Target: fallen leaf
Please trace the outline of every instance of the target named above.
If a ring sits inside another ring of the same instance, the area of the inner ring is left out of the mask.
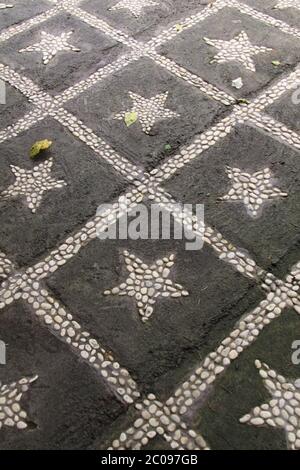
[[[34,158],[42,151],[47,149],[52,145],[52,141],[46,139],[44,140],[38,141],[33,144],[30,150],[30,158]]]
[[[272,65],[276,66],[276,67],[281,65],[281,62],[277,60],[273,60],[275,61],[272,61]]]
[[[180,32],[184,29],[182,24],[176,24],[176,26],[175,26],[177,31]]]
[[[240,77],[232,81],[232,86],[237,89],[241,89],[242,88],[244,84],[242,78]]]
[[[127,127],[129,127],[137,121],[138,117],[138,116],[137,112],[126,112],[125,115],[124,120]]]
[[[241,104],[249,104],[249,101],[247,99],[241,98],[242,99],[238,99],[237,102]]]

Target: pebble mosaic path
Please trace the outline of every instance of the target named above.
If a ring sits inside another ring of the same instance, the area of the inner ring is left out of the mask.
[[[300,357],[294,343],[300,340],[299,182],[300,160],[300,0],[216,0],[211,2],[194,0],[15,0],[0,4],[0,83],[6,98],[0,106],[0,340],[6,351],[6,364],[0,364],[0,449],[167,449],[190,450],[251,449],[300,449]],[[104,240],[97,237],[143,202],[148,208],[155,203],[179,226],[204,239],[202,250],[188,251],[183,240]],[[30,145],[43,138],[51,140],[53,145],[35,160],[29,158]],[[204,223],[181,204],[204,204]],[[111,204],[107,210],[96,211],[101,204]]]

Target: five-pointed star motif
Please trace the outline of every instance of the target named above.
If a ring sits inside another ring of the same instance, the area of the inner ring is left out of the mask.
[[[123,120],[128,113],[136,113],[137,117],[141,124],[143,131],[147,134],[149,134],[155,123],[162,120],[180,116],[179,114],[164,107],[168,96],[168,91],[163,93],[156,95],[148,99],[138,94],[129,91],[129,95],[133,102],[133,104],[130,110],[120,113],[115,116],[115,119],[121,119]]]
[[[252,57],[260,53],[272,52],[272,49],[262,46],[258,46],[252,45],[246,33],[243,31],[231,40],[227,41],[214,39],[204,38],[205,42],[219,50],[218,54],[215,56],[212,62],[223,63],[231,61],[236,61],[240,63],[247,68],[247,70],[254,72],[256,71],[255,65]]]
[[[263,203],[270,199],[289,196],[288,194],[273,186],[272,175],[268,168],[251,174],[244,172],[237,168],[226,167],[227,176],[233,181],[232,187],[227,194],[220,198],[220,200],[227,201],[243,201],[250,216],[257,217]]]
[[[29,385],[36,380],[39,376],[35,376],[30,378],[23,378],[16,382],[12,383],[8,385],[0,385],[0,430],[3,425],[11,427],[15,427],[18,429],[25,429],[27,426],[26,419],[28,414],[23,410],[22,410],[19,403],[22,397],[23,393],[29,389]]]
[[[10,4],[6,4],[0,3],[0,9],[13,8],[14,5]]]
[[[158,297],[175,297],[187,296],[190,294],[180,284],[174,283],[169,279],[170,269],[174,264],[174,255],[160,259],[150,266],[149,266],[140,259],[126,251],[123,252],[127,269],[130,274],[126,281],[118,286],[104,292],[105,295],[126,295],[130,297],[134,297],[137,304],[138,310],[143,322],[146,322],[151,316],[153,312],[153,307]]]
[[[277,9],[294,8],[300,10],[300,0],[282,0],[274,7]]]
[[[15,182],[0,194],[1,197],[7,198],[19,196],[25,196],[27,205],[34,214],[41,203],[44,192],[57,188],[61,188],[66,185],[66,182],[62,180],[55,180],[51,175],[51,171],[53,164],[53,160],[52,158],[34,167],[33,170],[28,170],[12,165],[10,166],[12,171],[16,178]]]
[[[41,34],[41,41],[19,51],[20,53],[27,52],[41,52],[43,57],[43,62],[45,65],[59,52],[64,51],[68,51],[79,52],[81,50],[68,43],[68,38],[72,35],[72,31],[70,32],[63,33],[59,36],[54,36],[46,32],[42,31]]]
[[[139,17],[141,15],[143,8],[152,6],[156,6],[160,4],[159,3],[155,1],[151,0],[121,0],[115,5],[108,9],[114,11],[112,10],[128,9],[135,17]]]
[[[300,450],[300,389],[297,385],[299,381],[292,381],[288,380],[274,370],[270,369],[266,364],[256,361],[256,366],[259,370],[259,373],[263,380],[264,385],[273,398],[267,403],[256,407],[248,414],[240,418],[240,422],[260,426],[269,426],[283,429],[286,433],[288,447],[292,450]]]

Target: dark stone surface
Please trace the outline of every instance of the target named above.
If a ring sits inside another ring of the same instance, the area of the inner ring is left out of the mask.
[[[138,165],[142,164],[146,169],[151,169],[159,163],[159,161],[170,154],[170,150],[166,151],[165,144],[171,145],[171,152],[176,150],[182,143],[189,139],[196,133],[201,132],[213,122],[217,115],[227,110],[226,106],[218,103],[202,94],[192,86],[174,77],[168,72],[156,65],[149,59],[140,59],[139,61],[130,65],[125,69],[115,74],[111,80],[98,84],[82,96],[67,103],[66,108],[72,112],[76,112],[80,119],[111,144],[118,152]],[[150,136],[144,133],[139,122],[127,127],[123,120],[115,120],[114,116],[123,111],[129,111],[132,105],[132,101],[128,93],[130,91],[149,98],[163,92],[170,91],[165,106],[173,111],[177,112],[180,116],[156,122]]]
[[[108,165],[89,148],[56,122],[50,119],[46,120],[14,139],[0,144],[0,168],[0,190],[2,191],[16,180],[9,167],[10,163],[29,170],[46,158],[52,157],[54,161],[52,175],[57,179],[64,179],[68,185],[59,189],[54,189],[45,193],[41,204],[36,213],[32,214],[22,197],[0,200],[1,214],[1,250],[16,261],[20,265],[27,265],[66,238],[68,233],[81,227],[89,218],[95,216],[98,205],[105,202],[109,202],[126,187],[126,180],[119,176],[112,167]],[[34,142],[45,138],[53,141],[53,146],[41,157],[36,160],[29,159],[29,151]]]
[[[179,174],[166,183],[166,188],[179,202],[205,204],[205,217],[206,223],[218,229],[229,242],[248,251],[261,266],[269,268],[278,261],[299,238],[299,152],[294,150],[247,126],[236,127],[233,132],[184,168]],[[275,186],[288,193],[288,197],[269,200],[263,207],[262,215],[256,219],[251,218],[247,213],[246,208],[242,201],[233,202],[217,200],[228,192],[232,184],[225,171],[226,165],[239,168],[247,172],[252,173],[269,167],[277,181]],[[249,142],[255,142],[255,145],[249,146]]]
[[[18,72],[30,78],[43,89],[47,89],[50,94],[56,94],[66,89],[73,84],[81,80],[86,78],[98,69],[106,65],[115,61],[119,55],[125,53],[126,48],[110,38],[97,29],[93,28],[70,14],[64,13],[60,14],[33,28],[12,38],[7,42],[0,45],[0,53],[2,57],[2,61],[5,65],[9,65]],[[68,42],[82,51],[80,52],[66,51],[58,52],[54,58],[46,65],[42,64],[42,52],[27,52],[19,53],[18,51],[39,42],[41,38],[40,33],[42,30],[53,35],[58,36],[64,32],[74,31]]]
[[[4,1],[0,3],[3,3],[14,5],[14,7],[6,9],[1,9],[1,20],[0,22],[1,26],[1,30],[29,19],[39,14],[51,9],[54,5],[44,0],[40,0],[37,3],[36,0],[10,0]]]
[[[253,282],[249,281],[219,260],[209,248],[205,247],[199,251],[186,251],[184,241],[165,240],[153,241],[129,241],[95,240],[64,267],[48,279],[48,284],[62,302],[79,317],[83,326],[99,337],[102,343],[113,350],[118,360],[127,367],[144,392],[158,393],[166,398],[190,367],[219,343],[232,328],[237,319],[260,301],[263,295]],[[103,292],[124,282],[128,275],[122,254],[123,250],[127,250],[151,264],[156,260],[172,253],[176,255],[175,264],[171,270],[171,279],[181,284],[190,292],[190,296],[177,299],[158,299],[151,318],[146,324],[142,323],[133,299],[125,296],[104,296]]]
[[[246,278],[219,259],[209,246],[197,251],[186,251],[183,241],[101,241],[97,239],[84,248],[71,260],[45,281],[52,295],[59,299],[76,320],[98,340],[135,379],[142,394],[155,393],[163,403],[206,356],[218,347],[244,314],[253,310],[266,295],[257,284]],[[299,259],[299,152],[250,127],[240,125],[228,136],[185,167],[165,184],[165,189],[182,203],[205,203],[205,222],[218,229],[229,242],[248,251],[258,264],[283,279]],[[125,408],[111,393],[102,379],[42,325],[26,302],[17,301],[1,311],[0,339],[7,344],[7,366],[0,366],[0,382],[9,383],[38,373],[39,378],[23,396],[21,405],[28,413],[30,427],[23,431],[3,427],[0,431],[0,449],[105,449],[140,415],[133,407]],[[49,251],[83,226],[101,203],[109,203],[123,193],[129,183],[82,142],[52,119],[48,118],[29,130],[0,145],[0,192],[15,181],[9,164],[29,169],[51,157],[54,161],[52,176],[67,181],[67,187],[46,192],[36,214],[32,214],[22,198],[0,200],[0,250],[22,268],[46,257]],[[232,111],[148,59],[143,58],[116,73],[65,105],[73,113],[120,154],[148,171]],[[236,97],[251,98],[294,68],[300,58],[299,39],[230,8],[224,10],[182,33],[158,50],[193,73]],[[206,438],[212,449],[286,449],[283,431],[239,424],[239,418],[270,398],[254,365],[256,358],[264,361],[288,378],[300,377],[299,366],[291,365],[292,342],[299,339],[299,315],[287,309],[280,318],[266,328],[256,342],[237,359],[215,383],[207,401],[188,414],[188,424]],[[69,14],[61,14],[0,44],[0,62],[32,80],[49,94],[56,95],[129,52],[128,48]],[[181,298],[157,299],[152,317],[147,324],[142,323],[134,300],[128,297],[104,296],[103,292],[124,282],[128,275],[122,254],[125,249],[149,263],[172,253],[177,256],[169,278],[183,285],[191,295]],[[108,11],[119,0],[85,0],[80,7],[138,40],[145,42],[199,11],[209,2],[205,0],[159,0],[159,6],[144,8],[138,20],[128,10]],[[260,219],[250,218],[243,203],[220,202],[218,198],[226,194],[232,184],[224,171],[227,164],[253,173],[269,166],[277,180],[276,186],[289,193],[288,198],[278,198],[265,205]],[[116,114],[131,109],[129,90],[148,98],[169,91],[166,107],[179,113],[180,117],[157,122],[149,136],[143,133],[139,122],[127,128],[124,122],[112,119]],[[203,38],[230,40],[242,30],[246,31],[253,45],[272,47],[274,52],[254,56],[257,72],[248,72],[241,64],[210,64],[218,51],[204,42]],[[70,43],[82,51],[58,53],[47,66],[42,64],[42,53],[18,53],[20,49],[40,41],[40,30],[58,35],[72,30]],[[7,0],[14,8],[0,11],[1,31],[52,8],[53,4],[44,0]],[[15,122],[33,107],[19,92],[7,85],[7,104],[0,106],[0,131]],[[299,133],[299,106],[292,103],[290,93],[265,111]],[[299,11],[295,9],[273,10],[278,0],[242,0],[253,7],[299,28]],[[53,147],[35,161],[29,159],[29,149],[34,142],[46,138],[53,141]],[[161,437],[157,437],[144,448],[169,450],[169,444]],[[232,87],[232,80],[241,76],[245,86],[239,91]],[[280,66],[271,65],[274,60],[280,61]]]
[[[182,66],[225,91],[239,98],[249,97],[283,72],[288,71],[289,67],[299,61],[299,48],[295,39],[270,26],[258,21],[231,8],[225,8],[216,14],[188,30],[183,32],[175,39],[161,46],[161,52]],[[239,34],[242,30],[246,32],[252,44],[272,48],[272,52],[262,53],[253,57],[256,67],[256,73],[247,70],[242,64],[232,61],[221,64],[210,62],[218,52],[216,48],[207,44],[203,38],[226,40],[230,40]],[[232,81],[240,76],[243,80],[245,86],[237,91],[232,85]],[[281,61],[281,66],[277,67],[271,63],[276,60]]]
[[[284,431],[276,428],[260,427],[239,423],[239,419],[250,411],[254,407],[270,401],[271,396],[264,386],[258,371],[254,364],[257,359],[267,364],[288,379],[299,379],[299,365],[292,365],[292,343],[300,337],[294,331],[299,331],[300,323],[299,315],[292,310],[285,310],[281,317],[268,326],[255,343],[248,349],[232,364],[223,377],[219,379],[218,383],[211,395],[203,407],[195,416],[194,425],[197,430],[201,432],[215,450],[286,450],[286,441]]]
[[[276,9],[275,7],[279,2],[279,0],[244,0],[244,3],[248,4],[251,7],[270,16],[275,18],[275,19],[283,21],[294,27],[299,28],[300,15],[300,11],[298,9],[294,8]]]
[[[44,327],[39,325],[38,319],[31,313],[28,307],[24,307],[18,302],[1,312],[1,338],[7,345],[7,366],[0,366],[0,378],[3,383],[11,383],[24,377],[38,375],[39,377],[24,394],[21,403],[28,415],[29,427],[24,431],[18,431],[13,428],[3,427],[0,431],[0,449],[84,449],[92,445],[95,439],[106,439],[106,428],[119,416],[126,411],[126,407],[122,406],[108,390],[102,381],[87,365],[82,363],[67,347],[51,335]]]

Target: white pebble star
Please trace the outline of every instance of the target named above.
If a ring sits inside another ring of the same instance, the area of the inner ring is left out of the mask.
[[[268,426],[283,429],[286,434],[288,447],[292,450],[300,450],[300,389],[298,385],[299,380],[295,381],[288,380],[274,370],[270,369],[267,364],[263,364],[259,361],[256,361],[256,366],[259,370],[259,373],[263,380],[264,385],[273,398],[267,403],[256,407],[248,414],[240,418],[240,422],[250,424],[257,426]]]
[[[8,385],[2,385],[0,388],[0,429],[4,426],[15,427],[21,430],[27,428],[26,417],[27,419],[27,413],[23,410],[21,408],[19,403],[22,397],[23,393],[29,389],[29,385],[36,380],[39,376],[35,376],[31,378],[23,378],[17,382],[12,383]]]
[[[36,166],[32,170],[28,170],[12,165],[10,166],[12,173],[16,176],[16,181],[0,194],[1,197],[6,198],[25,196],[27,205],[34,214],[41,203],[44,192],[57,188],[61,188],[67,184],[62,180],[56,180],[50,175],[53,164],[53,160],[52,158],[47,161]]]
[[[276,9],[280,9],[293,8],[300,10],[300,0],[281,0],[275,7]]]
[[[227,201],[243,201],[250,216],[257,217],[263,203],[270,199],[289,196],[288,194],[273,186],[272,175],[268,168],[251,174],[244,172],[237,168],[226,167],[227,176],[233,181],[232,187],[227,194],[220,198],[220,200]]]
[[[168,92],[162,93],[152,97],[148,99],[138,94],[129,91],[129,95],[133,102],[133,104],[130,110],[120,113],[115,116],[115,119],[124,119],[127,113],[137,113],[137,118],[141,124],[143,130],[146,134],[150,133],[156,121],[159,121],[180,116],[177,113],[164,107],[168,96]]]
[[[128,9],[135,17],[139,17],[141,15],[143,8],[148,7],[155,6],[159,5],[159,3],[152,0],[121,0],[115,5],[108,10],[110,10],[115,11],[113,10]]]
[[[42,31],[41,34],[41,41],[19,51],[20,53],[29,52],[41,52],[43,57],[43,63],[46,65],[58,52],[67,51],[79,52],[81,50],[68,43],[68,39],[72,34],[72,32],[63,33],[59,36],[54,36],[46,32]]]
[[[169,279],[170,269],[174,264],[174,255],[156,261],[153,265],[149,266],[136,256],[125,251],[123,254],[125,259],[126,267],[130,274],[126,281],[119,286],[104,292],[105,295],[126,295],[134,298],[137,304],[138,310],[143,322],[146,322],[151,316],[153,312],[153,307],[158,297],[171,297],[175,298],[183,296],[188,296],[189,294],[180,284],[174,283]]]
[[[220,51],[214,58],[212,62],[220,63],[224,63],[234,61],[241,63],[248,70],[255,72],[256,70],[254,62],[251,58],[261,53],[271,52],[272,49],[262,46],[256,46],[252,45],[246,33],[243,31],[232,39],[228,41],[205,38],[204,39],[206,43],[216,48]]]

